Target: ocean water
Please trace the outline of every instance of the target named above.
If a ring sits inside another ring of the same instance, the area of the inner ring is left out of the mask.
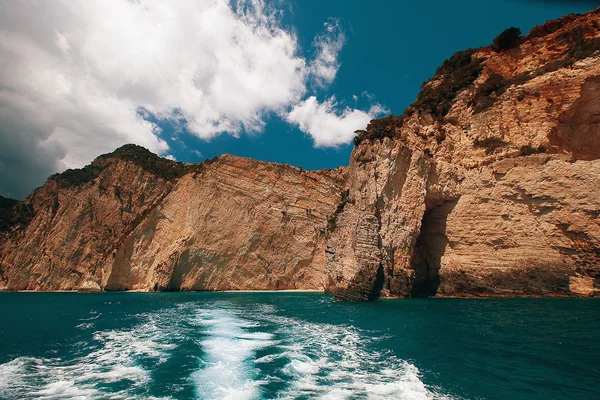
[[[69,293],[0,293],[0,398],[13,399],[131,398],[140,399],[559,399],[600,399],[600,300],[591,299],[421,299],[367,303],[336,302],[331,296],[313,293],[111,293],[87,294]]]

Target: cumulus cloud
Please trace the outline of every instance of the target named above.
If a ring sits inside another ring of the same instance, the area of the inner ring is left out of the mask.
[[[169,153],[168,144],[160,137],[161,131],[152,121],[168,120],[183,127],[183,131],[207,140],[221,133],[238,135],[244,132],[258,132],[264,129],[264,114],[291,115],[287,119],[307,128],[319,146],[335,145],[352,138],[354,126],[350,121],[365,121],[367,113],[349,110],[336,114],[333,100],[320,105],[310,98],[303,100],[312,81],[321,86],[332,82],[340,65],[337,59],[345,39],[336,20],[325,23],[325,32],[314,40],[315,59],[309,60],[299,55],[296,34],[281,27],[279,11],[258,0],[115,0],[110,2],[61,0],[45,1],[22,0],[0,2],[0,194],[21,197],[43,182],[50,173],[84,165],[101,153],[108,152],[125,143],[138,143],[163,156]],[[297,119],[311,106],[326,120],[320,122]],[[324,140],[321,125],[338,132],[352,125],[349,132],[336,134],[334,139]]]
[[[367,112],[347,107],[341,108],[333,96],[321,104],[314,95],[294,106],[287,116],[288,122],[297,124],[300,130],[312,137],[316,147],[334,147],[351,142],[355,135],[355,130],[361,129],[365,128],[369,121],[378,115],[387,112],[381,105],[376,104]]]

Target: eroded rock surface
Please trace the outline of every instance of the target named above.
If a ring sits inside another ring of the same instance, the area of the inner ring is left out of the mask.
[[[110,155],[99,158],[92,165],[102,164],[90,176],[67,173],[68,182],[59,174],[23,201],[33,209],[33,218],[4,239],[0,261],[1,285],[6,290],[151,290],[322,289],[324,276],[324,237],[328,215],[332,213],[340,200],[345,174],[344,169],[328,171],[307,172],[295,167],[256,161],[227,155],[199,165],[185,165],[161,159],[162,169],[156,169],[157,157],[137,146],[124,146],[136,156],[125,159]]]
[[[446,296],[510,296],[595,295],[600,289],[600,159],[600,14],[597,10],[582,16],[569,16],[537,28],[513,48],[501,51],[485,48],[464,52],[445,64],[425,87],[416,103],[402,116],[372,122],[368,129],[360,133],[349,167],[350,187],[343,209],[336,216],[336,226],[327,240],[328,290],[343,298],[403,297],[429,295]],[[447,90],[449,78],[459,81],[474,78],[452,94]],[[453,97],[446,109],[438,106]]]

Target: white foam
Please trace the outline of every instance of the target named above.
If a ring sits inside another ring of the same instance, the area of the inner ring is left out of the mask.
[[[75,328],[85,330],[90,329],[94,327],[94,324],[92,323],[83,323],[76,325]]]
[[[206,329],[207,338],[200,342],[204,352],[203,368],[193,373],[192,378],[195,382],[197,393],[202,399],[223,399],[240,400],[257,398],[260,394],[260,386],[264,382],[256,378],[257,372],[253,366],[255,354],[257,350],[274,344],[271,334],[263,332],[249,332],[245,329],[257,327],[257,323],[239,318],[232,311],[218,310],[205,310],[199,313],[196,321]]]
[[[139,385],[148,381],[148,375],[146,371],[142,368],[138,366],[129,366],[117,365],[109,371],[97,376],[107,382],[117,382],[123,380],[128,380],[135,383]]]
[[[49,383],[39,390],[30,392],[29,394],[40,399],[79,399],[84,400],[95,396],[98,392],[91,388],[83,388],[77,387],[74,381],[61,380]]]
[[[303,398],[329,399],[333,400],[354,398],[424,400],[449,398],[432,391],[421,381],[419,370],[413,365],[397,358],[391,353],[383,354],[369,349],[369,345],[378,339],[369,336],[350,326],[313,323],[296,319],[279,316],[273,312],[269,313],[252,313],[253,318],[265,320],[280,328],[276,331],[282,338],[277,349],[283,352],[257,361],[266,362],[285,357],[289,361],[282,371],[292,382],[291,386],[279,397],[288,399]]]
[[[94,332],[94,347],[81,350],[76,354],[84,354],[74,359],[20,357],[0,366],[0,398],[41,398],[50,399],[85,398],[141,398],[152,378],[151,369],[168,359],[180,340],[197,337],[203,352],[199,364],[199,369],[191,373],[191,381],[199,399],[261,399],[261,387],[268,382],[276,382],[284,388],[273,396],[278,398],[351,399],[355,398],[423,400],[446,398],[422,382],[419,370],[413,365],[397,358],[390,352],[373,350],[373,344],[380,339],[350,326],[316,323],[280,316],[273,305],[234,309],[230,303],[211,303],[211,309],[198,309],[198,303],[177,305],[177,311],[167,310],[140,315],[138,324],[130,328]],[[114,392],[114,386],[127,388]],[[267,371],[262,377],[259,370]]]
[[[169,313],[144,314],[139,316],[140,323],[128,329],[100,331],[93,334],[94,350],[73,359],[21,357],[4,364],[0,364],[0,398],[30,398],[55,399],[94,398],[139,398],[134,389],[146,384],[150,379],[150,372],[140,365],[141,360],[156,365],[168,358],[168,352],[174,347],[170,340],[176,334],[173,324],[169,323]],[[106,386],[119,381],[127,381],[127,389],[114,393]]]
[[[12,398],[24,384],[23,379],[22,379],[26,371],[25,365],[33,358],[21,357],[0,365],[0,398]]]
[[[291,369],[297,373],[304,375],[317,374],[320,370],[319,366],[312,362],[305,362],[294,359],[290,362]]]
[[[327,393],[323,394],[322,395],[318,397],[318,399],[323,400],[344,400],[350,398],[354,393],[354,391],[349,389],[337,388],[335,387]]]

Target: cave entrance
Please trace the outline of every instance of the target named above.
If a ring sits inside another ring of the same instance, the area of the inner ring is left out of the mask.
[[[458,200],[450,200],[442,203],[427,210],[423,216],[420,233],[417,238],[411,262],[411,267],[415,272],[415,279],[412,294],[413,297],[432,297],[437,293],[440,283],[439,273],[441,266],[441,260],[446,251],[449,241],[446,235],[447,218],[457,204]]]

